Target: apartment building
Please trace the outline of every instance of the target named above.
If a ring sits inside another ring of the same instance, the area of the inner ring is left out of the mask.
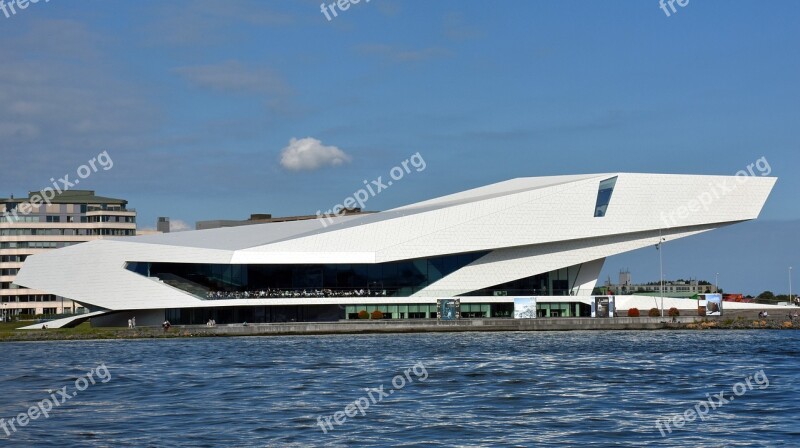
[[[0,302],[2,306],[2,319],[6,320],[19,315],[46,315],[80,313],[85,311],[80,305],[62,297],[39,290],[24,288],[13,283],[26,258],[32,255],[88,241],[110,237],[136,236],[136,210],[128,209],[126,200],[98,196],[92,190],[73,190],[64,192],[44,203],[39,192],[30,192],[27,198],[0,198]]]

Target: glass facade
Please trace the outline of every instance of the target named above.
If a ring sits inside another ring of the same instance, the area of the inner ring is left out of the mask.
[[[380,311],[384,314],[384,319],[417,319],[436,318],[436,304],[378,304],[374,305],[347,305],[345,308],[345,315],[346,319],[353,320],[359,319],[358,314],[361,311],[366,311],[371,315],[375,310]]]
[[[537,317],[591,317],[591,306],[583,303],[575,302],[563,302],[553,303],[541,302],[537,304]]]
[[[509,296],[514,295],[537,296],[553,296],[570,295],[571,288],[570,283],[570,274],[574,278],[577,274],[578,267],[565,268],[512,281],[492,286],[488,288],[473,291],[462,295],[465,296]]]
[[[471,253],[376,264],[263,265],[259,264],[245,265],[129,262],[127,269],[145,276],[158,277],[165,281],[170,280],[174,286],[190,291],[189,285],[224,292],[269,290],[296,291],[330,290],[334,292],[363,290],[371,295],[407,297],[476,260],[488,252]]]
[[[336,305],[249,306],[229,307],[187,308],[168,309],[165,312],[165,317],[172,325],[204,325],[212,318],[218,324],[253,323],[314,322],[334,322],[340,320],[359,320],[358,313],[364,310],[371,315],[375,311],[381,311],[385,319],[437,319],[436,304],[411,304],[373,304],[340,306]],[[484,318],[488,317],[507,318],[513,316],[513,303],[473,304],[461,303],[461,318]]]
[[[615,177],[601,181],[599,187],[594,217],[602,217],[606,215],[608,205],[609,205],[617,179],[616,175]]]
[[[384,319],[437,319],[437,304],[366,304],[364,305],[349,305],[345,306],[345,318],[349,320],[355,320],[359,319],[359,312],[364,311],[371,315],[373,311],[380,311],[384,314]],[[513,303],[495,303],[491,304],[481,303],[462,303],[460,304],[461,318],[511,317],[513,314]]]
[[[296,265],[164,263],[130,262],[126,266],[128,270],[147,277],[155,277],[204,299],[211,298],[207,291],[224,293],[213,298],[235,298],[231,294],[248,292],[247,297],[259,297],[254,292],[271,291],[260,297],[287,297],[280,293],[295,292],[294,297],[368,296],[395,297],[408,297],[483,256],[486,252],[475,253],[374,264],[344,264]],[[566,296],[571,295],[580,266],[572,266],[464,293],[458,296]]]
[[[407,260],[397,262],[373,264],[234,265],[218,264],[129,262],[125,268],[143,276],[156,277],[167,284],[184,290],[202,299],[209,300],[239,298],[297,298],[346,297],[350,298],[359,297],[358,304],[336,305],[280,305],[168,309],[166,316],[173,324],[204,324],[211,318],[220,324],[249,322],[254,323],[359,320],[359,314],[381,311],[384,319],[437,319],[437,306],[433,303],[413,303],[413,294],[485,255],[486,251],[466,254]],[[568,296],[581,266],[572,266],[466,293],[460,296]],[[512,318],[514,314],[514,302],[500,303],[460,303],[461,318]],[[538,317],[577,317],[590,315],[591,307],[577,302],[559,303],[540,302],[537,313]],[[381,304],[373,297],[409,297],[406,303]]]
[[[298,306],[251,306],[229,307],[187,308],[169,309],[165,310],[165,317],[172,325],[205,325],[211,318],[221,325],[247,322],[252,323],[318,322],[334,322],[344,318],[344,311],[337,305],[316,305]]]
[[[365,296],[408,297],[483,256],[486,252],[465,254],[374,264],[275,265],[209,264],[128,262],[126,268],[143,276],[156,277],[175,287],[182,289],[201,298],[240,298],[230,294],[247,293],[244,297],[300,297]],[[573,266],[504,283],[465,293],[458,296],[506,296],[517,295],[540,296],[570,296],[574,281],[580,267]],[[217,296],[208,291],[223,293]]]

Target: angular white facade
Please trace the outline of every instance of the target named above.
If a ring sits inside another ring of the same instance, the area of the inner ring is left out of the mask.
[[[268,285],[271,266],[319,266],[318,288],[329,288],[328,282],[345,283],[340,273],[337,281],[325,269],[346,264],[368,272],[364,265],[392,266],[397,262],[422,265],[419,286],[399,288],[369,299],[369,303],[428,303],[439,297],[464,296],[466,301],[513,301],[513,297],[474,297],[469,293],[548,273],[558,281],[540,281],[552,293],[552,284],[560,284],[559,295],[590,296],[606,257],[656,244],[660,235],[668,241],[758,217],[776,178],[610,173],[515,179],[374,214],[336,217],[331,223],[314,220],[275,223],[89,242],[28,258],[15,283],[75,300],[95,310],[146,310],[232,306],[366,303],[366,298],[322,297],[208,300],[201,294],[166,284],[166,275],[149,275],[152,268],[176,265],[195,266],[199,270],[202,265],[263,266],[268,270],[251,272],[242,285]],[[437,263],[455,263],[455,258],[438,258],[470,253],[474,260],[442,276],[436,270]],[[310,268],[302,272],[304,286],[317,271]],[[359,277],[355,274],[346,281],[358,287]],[[389,280],[386,269],[377,275]],[[137,272],[134,263],[149,270]]]

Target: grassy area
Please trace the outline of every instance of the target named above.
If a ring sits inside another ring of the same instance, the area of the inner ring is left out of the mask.
[[[14,322],[8,323],[4,322],[0,324],[0,335],[12,332],[18,328],[25,326],[30,324],[30,322]]]
[[[34,322],[15,322],[11,323],[0,323],[0,341],[41,340],[66,339],[106,339],[130,337],[132,336],[127,329],[121,328],[93,328],[88,322],[79,325],[74,328],[51,329],[45,330],[18,330],[18,328],[34,324]]]

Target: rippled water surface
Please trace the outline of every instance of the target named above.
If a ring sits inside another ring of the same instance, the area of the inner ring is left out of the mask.
[[[2,343],[0,414],[7,421],[54,394],[65,386],[71,398],[48,413],[7,434],[0,427],[0,446],[88,446],[92,447],[203,446],[648,446],[800,446],[800,332],[762,331],[652,332],[555,332],[332,336],[25,343]],[[709,411],[704,421],[697,419],[662,435],[655,421],[675,417],[719,392],[736,399]],[[109,369],[94,371],[95,385],[75,381],[103,364]],[[363,414],[347,405],[363,397],[362,408],[373,396]],[[346,420],[339,426],[331,416],[339,411]],[[322,432],[326,416],[335,429]],[[385,395],[364,389],[382,387]]]

